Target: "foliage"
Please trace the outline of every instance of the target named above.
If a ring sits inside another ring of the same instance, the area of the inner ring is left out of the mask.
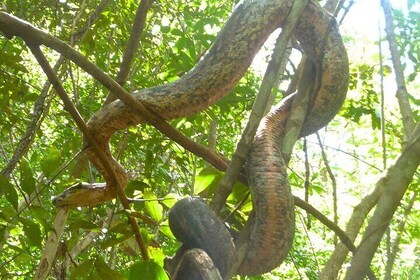
[[[166,213],[176,200],[188,194],[211,198],[223,175],[198,157],[187,152],[148,125],[141,125],[117,133],[112,140],[112,151],[130,175],[126,196],[144,201],[134,203],[131,214],[148,218],[138,219],[153,261],[142,261],[125,213],[116,201],[90,209],[83,208],[71,211],[52,272],[51,278],[90,279],[140,279],[168,279],[162,268],[165,256],[172,256],[180,245],[169,230]],[[83,155],[73,159],[83,146],[82,135],[52,90],[41,102],[46,106],[36,125],[35,139],[30,143],[30,148],[9,176],[0,175],[0,278],[21,279],[32,278],[40,259],[47,234],[52,231],[56,210],[50,199],[75,182],[90,181],[101,182],[101,175],[83,161]],[[381,71],[373,57],[364,57],[362,61],[352,61],[349,97],[339,115],[322,134],[330,165],[337,179],[339,196],[339,226],[343,229],[352,209],[373,187],[376,177],[383,168],[383,149],[378,143],[381,138],[380,92],[378,78]],[[149,12],[138,50],[125,89],[132,91],[173,81],[191,69],[207,50],[235,5],[235,1],[156,1]],[[7,40],[0,35],[0,166],[3,171],[33,119],[34,104],[40,97],[46,79],[21,39]],[[213,106],[194,116],[171,121],[172,125],[197,142],[207,146],[212,122],[217,122],[217,151],[228,157],[232,156],[261,80],[260,65],[255,63],[231,93]],[[138,3],[134,1],[111,1],[98,18],[74,46],[113,78],[117,75]],[[299,209],[297,221],[296,241],[287,261],[277,270],[265,275],[240,279],[315,279],[334,249],[333,233]],[[99,1],[5,1],[8,12],[29,22],[66,42],[71,42],[72,35],[82,32]],[[419,211],[417,203],[408,217],[400,210],[390,227],[393,236],[401,235],[400,257],[394,265],[395,276],[414,280],[419,274]],[[72,63],[64,62],[59,71],[63,84],[83,118],[87,121],[102,105],[108,91]],[[316,138],[308,137],[310,172],[310,203],[332,219],[332,186]],[[409,87],[418,90],[419,50],[418,13],[410,12],[409,17],[397,12],[398,42],[407,70]],[[253,207],[247,188],[238,181],[221,216],[226,217],[244,200],[242,207],[231,216],[229,222],[234,229],[240,229]],[[401,118],[392,105],[386,108],[386,142],[388,163],[398,156],[403,139]],[[290,181],[295,194],[303,198],[305,177],[303,142],[298,142],[290,167]],[[70,260],[68,254],[90,235],[96,235],[90,245]],[[387,245],[383,242],[371,267],[381,276],[382,259]],[[418,122],[419,100],[413,93],[410,100],[414,106],[413,115]],[[418,173],[402,205],[419,188]],[[58,58],[57,53],[44,49],[52,65]],[[398,220],[406,220],[405,232],[397,232]]]

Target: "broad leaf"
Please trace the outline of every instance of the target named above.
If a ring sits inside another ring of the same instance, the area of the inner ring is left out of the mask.
[[[144,191],[144,196],[146,200],[145,205],[147,213],[156,221],[158,222],[162,220],[163,216],[163,208],[160,204],[155,194],[148,190]]]
[[[132,266],[131,267],[129,271],[129,280],[167,280],[169,279],[163,268],[156,263],[152,260],[148,260],[150,261],[144,261],[136,263]]]

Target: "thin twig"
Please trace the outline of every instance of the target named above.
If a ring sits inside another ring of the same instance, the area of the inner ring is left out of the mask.
[[[124,53],[122,61],[120,65],[119,70],[115,79],[117,83],[123,86],[129,74],[131,66],[138,48],[141,36],[143,32],[145,25],[147,13],[151,6],[154,0],[142,0],[139,5],[137,9],[135,18],[125,52]],[[105,100],[104,105],[108,104],[113,101],[117,98],[111,91]]]
[[[334,223],[338,225],[338,218],[337,197],[337,185],[335,176],[329,164],[329,163],[326,152],[325,152],[321,138],[318,132],[316,134],[318,141],[318,143],[321,149],[321,154],[328,174],[331,180],[332,189],[333,203],[333,207]],[[337,243],[337,239],[335,235],[334,237],[334,242],[335,246]]]

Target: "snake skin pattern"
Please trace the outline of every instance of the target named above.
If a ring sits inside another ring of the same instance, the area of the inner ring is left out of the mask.
[[[193,69],[175,82],[134,92],[133,95],[152,111],[164,119],[170,119],[189,116],[201,111],[220,99],[231,90],[247,70],[255,55],[272,32],[283,25],[294,1],[290,0],[265,0],[257,1],[245,0],[237,6],[206,55]],[[270,271],[282,262],[290,250],[294,234],[294,202],[280,148],[280,141],[294,95],[292,95],[280,103],[263,119],[256,135],[248,161],[248,176],[253,200],[254,212],[248,239],[249,247],[247,254],[237,273],[242,274],[259,274]],[[295,29],[294,35],[299,42],[306,56],[311,62],[314,68],[314,91],[309,110],[301,132],[301,136],[309,135],[326,125],[336,114],[344,101],[348,84],[348,58],[334,18],[320,7],[315,1],[309,1]],[[88,127],[111,161],[123,186],[127,184],[127,176],[122,166],[112,157],[109,147],[109,139],[118,130],[141,123],[143,119],[121,101],[117,100],[98,111],[88,122]],[[89,187],[80,185],[65,191],[54,199],[55,205],[69,207],[90,206],[111,200],[116,197],[115,186],[92,149],[88,147],[86,153],[89,159],[105,178],[106,184]],[[172,223],[173,230],[177,232],[176,236],[189,247],[194,248],[198,246],[208,253],[205,249],[214,245],[206,245],[208,225],[224,227],[223,223],[218,222],[215,215],[202,213],[199,218],[191,217],[196,226],[189,228],[187,219],[177,225],[178,219],[195,207],[202,209],[203,205],[192,200],[193,204],[171,211],[177,218]],[[229,260],[217,260],[213,259],[223,278],[228,269],[222,266],[231,262],[232,254],[224,252]],[[234,253],[235,247],[233,243],[217,236],[212,242],[228,242],[216,245],[224,246]],[[190,240],[201,240],[202,244],[189,244]],[[185,238],[183,234],[192,234],[193,238]],[[190,231],[203,226],[202,230]]]

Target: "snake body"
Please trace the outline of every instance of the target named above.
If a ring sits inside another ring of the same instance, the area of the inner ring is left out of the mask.
[[[253,58],[267,38],[275,29],[282,26],[293,3],[293,0],[267,0],[257,1],[245,0],[237,6],[206,55],[193,69],[175,82],[134,92],[133,95],[152,111],[165,119],[170,119],[192,115],[208,107],[229,92],[244,74],[251,63]],[[242,274],[258,274],[272,270],[284,260],[292,244],[294,232],[294,204],[280,148],[285,123],[294,97],[290,96],[273,109],[262,121],[252,146],[248,161],[248,176],[253,199],[254,215],[250,227],[248,252],[238,272]],[[344,101],[348,83],[348,61],[345,49],[334,18],[326,12],[315,1],[310,1],[296,26],[294,34],[308,58],[315,68],[315,89],[308,114],[301,132],[301,137],[310,134],[327,124],[336,114]],[[106,152],[124,187],[127,181],[126,173],[120,164],[113,158],[109,149],[109,140],[115,131],[140,123],[143,119],[121,101],[117,100],[98,111],[88,122],[88,126],[97,141]],[[71,188],[54,199],[56,206],[67,206],[71,207],[93,205],[115,198],[115,186],[92,149],[88,147],[86,152],[89,159],[103,175],[108,184],[91,188]],[[178,218],[188,214],[193,216],[177,225],[176,219],[172,226],[178,237],[189,247],[204,246],[203,250],[207,252],[208,228],[219,227],[215,232],[225,232],[220,227],[225,227],[212,215],[203,213],[197,218],[187,205],[172,211]],[[233,244],[216,236],[214,242],[219,242],[229,250],[235,251]],[[193,233],[188,224],[188,220],[195,220],[193,228],[198,228]],[[232,254],[227,253],[229,260],[221,261],[231,263]],[[200,244],[189,244],[195,237]],[[225,273],[226,269],[217,264],[219,269]],[[185,238],[189,233],[193,238]]]

